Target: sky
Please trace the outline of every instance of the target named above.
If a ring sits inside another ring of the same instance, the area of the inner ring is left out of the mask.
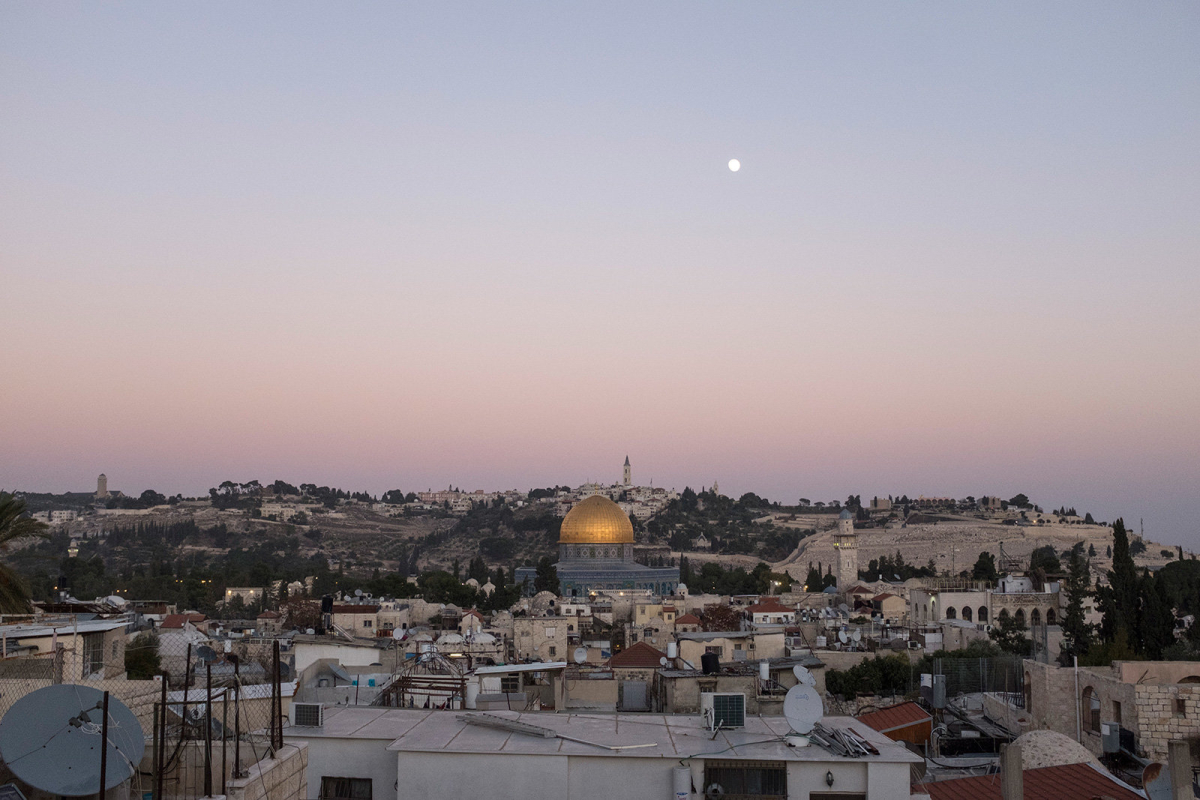
[[[23,3],[0,4],[0,478],[0,487],[31,491],[89,491],[102,471],[114,490],[198,494],[226,479],[321,483],[358,491],[545,486],[617,479],[627,454],[637,483],[754,492],[782,502],[880,495],[1016,495],[1142,526],[1152,540],[1200,548],[1200,5],[1193,3],[611,3],[597,4]]]

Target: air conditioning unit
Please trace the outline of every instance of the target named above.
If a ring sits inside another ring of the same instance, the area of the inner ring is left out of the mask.
[[[1120,748],[1120,727],[1118,723],[1114,722],[1102,722],[1101,727],[1102,753],[1106,754],[1111,754],[1119,752]]]
[[[300,703],[292,702],[291,709],[292,725],[298,727],[321,727],[323,723],[323,703]]]
[[[726,693],[704,692],[701,696],[701,711],[712,729],[744,728],[746,703],[744,693]]]

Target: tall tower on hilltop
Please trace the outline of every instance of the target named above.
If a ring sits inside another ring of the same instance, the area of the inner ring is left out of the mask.
[[[858,577],[858,562],[857,539],[853,526],[853,514],[847,509],[843,509],[839,517],[834,538],[834,545],[837,551],[837,587],[840,592],[845,592]]]
[[[632,486],[631,473],[631,465],[628,456],[626,456],[623,471],[623,486]]]
[[[96,499],[102,499],[106,498],[110,495],[107,488],[107,479],[105,474],[101,473],[98,477],[97,482]]]

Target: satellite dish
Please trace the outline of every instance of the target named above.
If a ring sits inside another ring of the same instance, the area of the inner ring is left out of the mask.
[[[816,682],[815,676],[805,667],[801,665],[796,665],[793,669],[793,673],[799,684],[805,685],[810,687],[815,686]]]
[[[898,574],[894,574],[894,578],[896,581],[900,581],[901,579],[899,575]]]
[[[861,630],[855,629],[851,634],[853,641],[857,643],[861,641],[862,637]]]
[[[353,594],[357,597],[362,597],[363,593],[361,589],[356,589]]]
[[[848,642],[848,637],[845,631],[838,631],[838,637],[839,641],[844,644]]]
[[[212,648],[206,645],[200,645],[197,650],[197,654],[199,658],[203,663],[207,664],[211,663],[216,659],[217,655],[216,651]],[[111,699],[110,701],[110,709],[111,707]]]
[[[61,684],[44,687],[22,697],[13,704],[0,723],[0,756],[17,778],[42,791],[55,795],[71,797],[94,795],[100,790],[100,739],[103,721],[103,692],[85,685]],[[145,751],[145,735],[136,716],[115,696],[109,695],[106,789],[114,789],[133,775],[131,764],[139,764]]]
[[[1142,774],[1142,781],[1144,789],[1149,800],[1172,800],[1172,783],[1169,771],[1160,762],[1152,762],[1145,767]]]
[[[397,641],[401,641],[405,638],[407,634],[407,630],[403,629],[394,629],[392,633],[392,638]]]
[[[841,603],[843,604],[839,604],[839,609],[844,612],[848,613],[850,609],[849,608],[846,603]]]
[[[824,713],[823,703],[816,691],[815,687],[805,684],[798,684],[787,691],[784,702],[784,715],[794,733],[802,735],[806,735],[812,731],[816,723],[820,721]]]
[[[724,797],[725,791],[719,783],[714,782],[705,788],[704,795],[708,800]]]
[[[664,667],[668,666],[669,662],[670,663],[669,659],[665,656],[664,656],[660,658],[660,665]]]
[[[573,658],[576,664],[582,664],[586,662],[588,653],[587,648],[581,646],[576,648],[573,653]]]

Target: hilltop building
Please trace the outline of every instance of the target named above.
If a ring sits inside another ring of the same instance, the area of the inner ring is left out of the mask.
[[[634,562],[634,531],[630,519],[615,502],[601,495],[593,495],[575,505],[563,520],[560,533],[560,561],[556,564],[561,596],[576,597],[603,590],[647,591],[655,595],[673,594],[679,582],[679,567],[650,567]],[[531,586],[537,572],[532,566],[516,569],[515,581],[519,583],[528,578]]]
[[[843,509],[838,519],[836,532],[834,536],[834,545],[837,551],[837,586],[840,591],[846,591],[858,578],[858,554],[857,535],[854,531],[853,524],[853,514],[847,509]]]
[[[631,466],[628,456],[626,457],[623,468],[623,485],[627,487],[632,485]]]
[[[101,473],[98,477],[97,482],[96,499],[105,499],[109,497],[109,494],[107,486],[107,478],[105,474]]]

